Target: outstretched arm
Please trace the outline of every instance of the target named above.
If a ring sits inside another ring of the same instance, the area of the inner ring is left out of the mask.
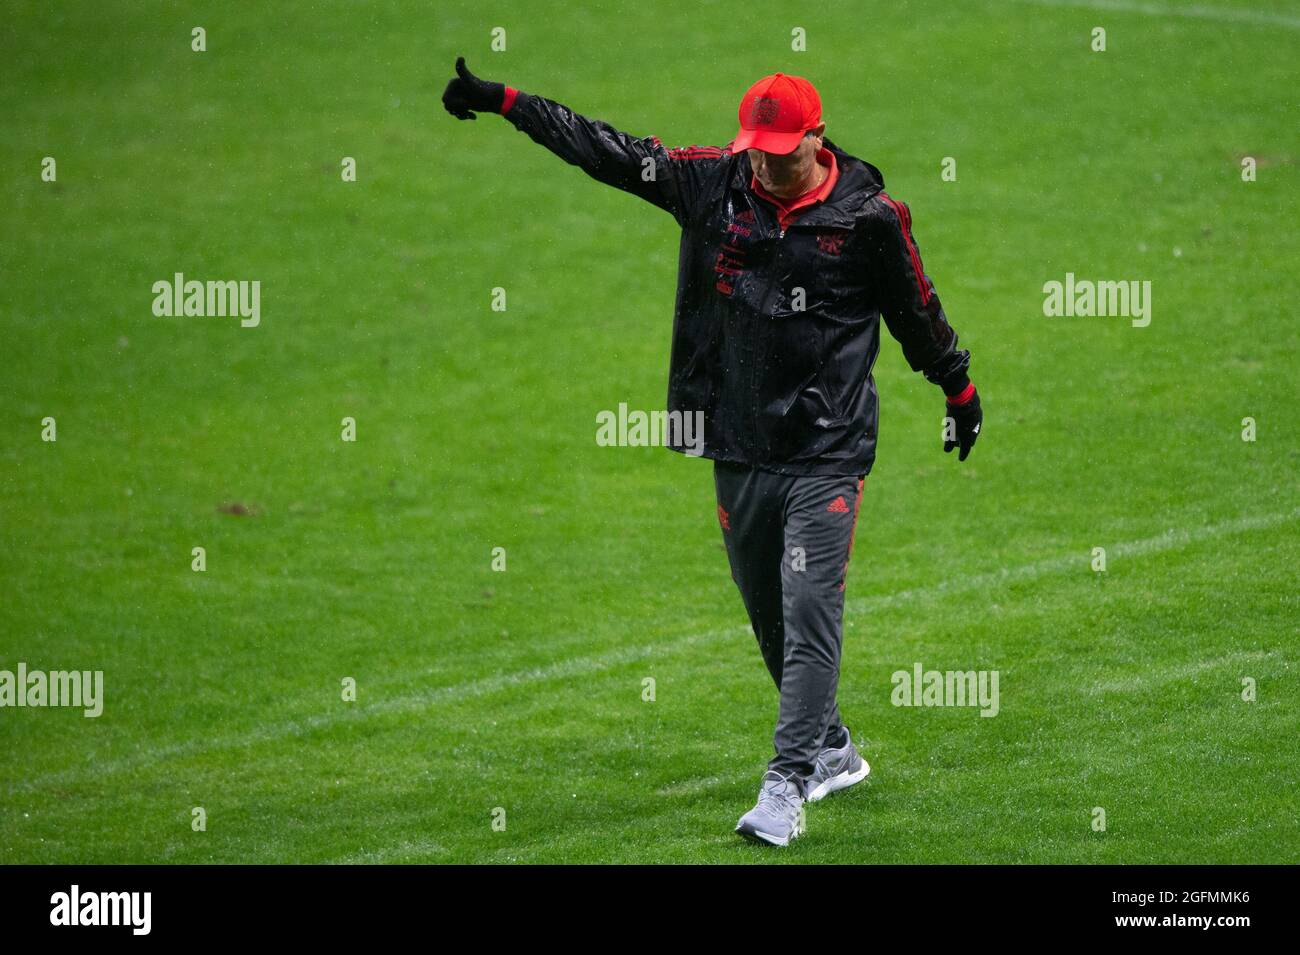
[[[960,447],[959,460],[965,460],[980,432],[983,417],[979,397],[968,375],[970,352],[957,348],[958,336],[947,320],[931,279],[924,272],[918,248],[911,234],[911,215],[907,205],[881,192],[870,200],[874,223],[874,237],[882,315],[890,332],[900,343],[910,367],[944,390],[947,400],[944,452]]]
[[[638,138],[618,130],[604,122],[584,117],[563,105],[540,96],[524,93],[499,83],[489,83],[472,75],[461,57],[456,61],[457,76],[449,84],[442,98],[447,111],[461,119],[475,119],[474,110],[499,113],[535,141],[600,182],[631,193],[671,213],[684,226],[691,217],[712,176],[721,174],[728,154],[716,147],[665,148],[657,137]]]

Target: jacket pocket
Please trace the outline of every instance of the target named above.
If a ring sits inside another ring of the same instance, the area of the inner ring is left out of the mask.
[[[846,423],[848,415],[845,409],[846,403],[846,395],[835,392],[820,369],[814,378],[827,413],[825,427],[837,427]]]

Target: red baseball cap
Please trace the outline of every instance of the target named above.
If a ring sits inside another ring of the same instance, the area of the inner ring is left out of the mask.
[[[811,83],[804,78],[777,73],[765,77],[749,88],[741,102],[739,110],[740,130],[732,145],[732,152],[753,148],[776,154],[788,154],[797,148],[805,133],[821,124],[821,103],[819,95]]]

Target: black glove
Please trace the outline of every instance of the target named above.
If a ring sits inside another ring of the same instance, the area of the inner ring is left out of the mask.
[[[442,101],[447,111],[461,120],[473,120],[477,118],[472,110],[488,112],[499,112],[503,104],[505,95],[505,84],[483,81],[469,71],[463,56],[458,58],[455,65],[457,76],[449,81],[442,97]]]
[[[960,446],[959,461],[965,461],[980,433],[982,422],[982,413],[979,395],[975,391],[968,401],[956,407],[949,401],[946,406],[946,416],[953,419],[955,423],[955,436],[949,439],[946,420],[944,449],[945,454]]]

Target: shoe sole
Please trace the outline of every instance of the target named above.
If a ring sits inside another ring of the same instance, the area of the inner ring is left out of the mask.
[[[797,826],[788,837],[782,837],[754,829],[747,829],[738,825],[735,832],[750,841],[773,846],[783,847],[788,846],[790,842],[804,832],[804,826]]]
[[[856,784],[868,776],[871,769],[867,760],[863,759],[861,768],[851,773],[841,774],[831,778],[820,784],[809,793],[806,798],[806,802],[816,802],[832,793]]]

